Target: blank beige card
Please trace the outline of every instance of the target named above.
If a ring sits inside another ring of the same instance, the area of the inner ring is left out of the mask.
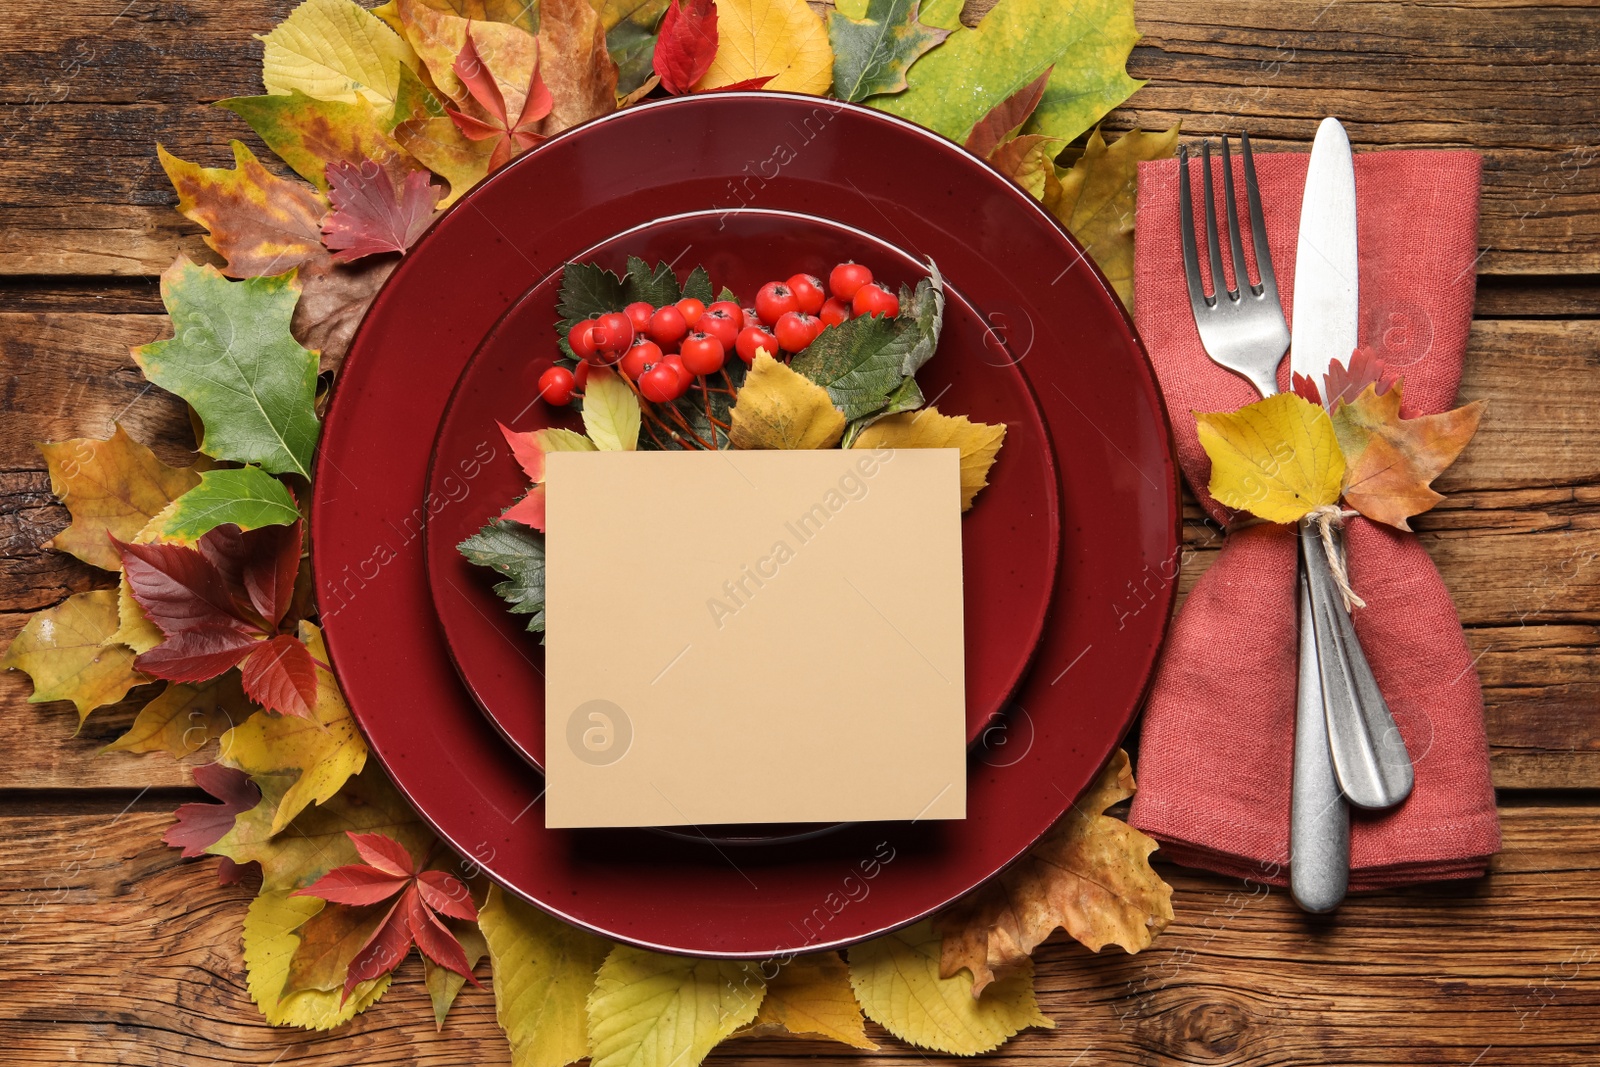
[[[555,452],[547,455],[546,588],[546,822],[552,828],[964,818],[965,808],[963,610],[958,449],[668,452]]]

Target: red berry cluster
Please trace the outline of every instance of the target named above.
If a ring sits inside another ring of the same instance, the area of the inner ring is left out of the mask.
[[[732,301],[718,301],[709,306],[690,296],[659,308],[640,300],[622,310],[579,321],[568,330],[567,343],[579,361],[575,369],[555,365],[539,378],[540,395],[551,404],[566,405],[583,385],[591,365],[616,366],[647,401],[666,404],[686,394],[697,377],[720,372],[731,350],[750,365],[761,348],[773,355],[803,351],[826,328],[860,315],[899,315],[899,297],[877,283],[866,266],[848,261],[832,268],[825,292],[822,280],[806,273],[762,285],[751,308]]]

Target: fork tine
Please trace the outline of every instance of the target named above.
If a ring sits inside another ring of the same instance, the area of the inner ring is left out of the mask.
[[[1229,291],[1230,298],[1237,298],[1239,291],[1248,287],[1254,292],[1255,287],[1250,284],[1238,223],[1238,209],[1233,180],[1228,136],[1224,135],[1221,140],[1223,185],[1225,206],[1224,213],[1234,274],[1234,285]]]
[[[1211,170],[1209,144],[1209,140],[1202,142],[1204,215],[1205,229],[1211,273],[1213,298],[1219,301],[1227,288],[1222,263],[1215,209],[1214,188]]]
[[[1275,278],[1259,195],[1259,190],[1248,133],[1241,130],[1241,145],[1246,195],[1258,274],[1262,285],[1251,288],[1258,295],[1266,294],[1274,303],[1278,300]]]
[[[1209,304],[1202,285],[1195,235],[1187,146],[1179,144],[1179,163],[1180,234],[1185,277],[1193,310],[1197,314]]]

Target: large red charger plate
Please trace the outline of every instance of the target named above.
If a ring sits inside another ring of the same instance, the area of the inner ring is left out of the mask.
[[[440,425],[429,475],[428,493],[450,502],[428,516],[426,550],[434,606],[462,681],[505,738],[534,766],[543,765],[545,734],[543,646],[492,592],[497,576],[469,563],[455,547],[522,494],[528,484],[496,427],[525,431],[555,425],[582,431],[581,421],[568,410],[538,401],[537,378],[558,355],[556,330],[560,273],[543,279],[512,305],[479,347],[458,381]],[[1005,444],[977,507],[962,519],[967,735],[974,742],[1000,713],[1026,670],[1048,612],[1060,547],[1058,476],[1041,414],[1023,375],[979,313],[946,281],[944,325],[938,356],[918,373],[920,388],[941,410],[1007,428]],[[894,290],[927,277],[929,267],[904,250],[854,228],[791,212],[746,209],[736,213],[690,212],[620,233],[572,257],[623,272],[630,254],[652,263],[692,258],[706,268],[717,286],[728,285],[748,303],[774,270],[826,274],[833,264],[849,260],[871,264],[878,278]],[[619,566],[671,565],[652,554],[650,528],[637,529],[638,557]],[[697,521],[693,515],[660,515],[662,523]]]
[[[509,889],[560,917],[623,941],[685,954],[756,957],[843,945],[918,919],[968,891],[1024,852],[1087,786],[1130,724],[1146,686],[1172,603],[1179,511],[1171,438],[1149,364],[1120,304],[1081,250],[1028,195],[948,140],[875,111],[813,98],[757,93],[704,95],[628,109],[557,137],[493,176],[447,213],[396,270],[368,313],[337,382],[318,461],[312,518],[317,588],[333,664],[375,755],[438,834]],[[1063,538],[1054,600],[1029,673],[1006,712],[1005,744],[979,748],[970,763],[965,821],[859,824],[799,843],[729,849],[637,831],[552,831],[542,826],[541,779],[487,723],[457,679],[431,606],[422,537],[429,517],[452,504],[426,491],[429,451],[456,378],[481,340],[519,295],[604,238],[685,211],[752,206],[810,214],[879,235],[939,267],[1004,339],[1035,391],[1057,453]]]

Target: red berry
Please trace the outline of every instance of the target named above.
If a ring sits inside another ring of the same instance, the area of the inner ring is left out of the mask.
[[[695,326],[706,309],[705,304],[696,298],[686,297],[677,302],[676,306],[683,316],[686,323],[691,327]]]
[[[540,396],[549,403],[560,406],[570,402],[575,384],[575,377],[572,371],[560,366],[552,366],[543,372],[538,380]]]
[[[694,377],[686,368],[679,354],[669,354],[663,357],[662,365],[671,367],[677,376],[678,385],[673,399],[680,397],[686,393],[692,384]]]
[[[781,317],[776,324],[774,332],[779,343],[783,349],[792,353],[801,351],[815,339],[824,327],[820,319],[802,312],[790,312]]]
[[[842,301],[851,301],[858,290],[873,281],[872,271],[863,265],[851,262],[836,265],[829,275],[829,287],[833,295]]]
[[[708,306],[707,311],[712,313],[720,311],[724,313],[742,328],[742,320],[743,310],[736,301],[728,300],[720,300]]]
[[[763,349],[771,356],[777,357],[778,349],[778,342],[775,336],[760,326],[748,326],[739,334],[736,344],[736,350],[741,359],[747,364],[753,364],[758,349]]]
[[[837,326],[851,317],[851,311],[849,303],[838,298],[832,296],[824,304],[819,314],[819,318],[825,326]]]
[[[824,304],[827,295],[824,291],[822,280],[812,275],[801,273],[790,277],[786,283],[796,296],[799,310],[807,314],[814,315],[818,313]]]
[[[623,357],[619,365],[628,378],[638,383],[646,367],[661,360],[663,356],[661,348],[647,338],[639,337]]]
[[[679,355],[684,366],[692,375],[704,375],[716,373],[724,364],[726,356],[726,349],[718,337],[704,332],[690,333],[681,346]]]
[[[613,312],[601,316],[592,328],[590,336],[594,344],[597,355],[603,357],[602,362],[613,363],[631,346],[634,336],[633,324],[625,313]]]
[[[624,310],[637,334],[646,330],[655,309],[647,301],[638,301],[628,305]]]
[[[786,283],[775,281],[766,284],[760,289],[756,298],[755,306],[761,322],[769,326],[773,325],[785,314],[799,310],[798,300]]]
[[[585,361],[580,361],[573,370],[576,385],[579,390],[585,388],[590,368],[590,364]]]
[[[878,284],[868,284],[858,289],[851,301],[853,314],[885,315],[891,317],[899,314],[899,298]]]
[[[639,390],[645,399],[653,403],[668,403],[677,396],[678,378],[676,370],[665,362],[660,362],[644,371],[638,383]]]
[[[649,323],[648,332],[651,339],[664,348],[676,344],[689,329],[683,314],[676,306],[668,305],[655,311]]]
[[[725,307],[713,306],[701,318],[696,327],[699,331],[710,335],[720,341],[725,351],[732,350],[736,342],[741,326],[742,314],[738,318],[729,315]]]
[[[591,332],[596,323],[591,319],[584,319],[574,324],[569,330],[567,337],[567,342],[573,353],[578,359],[588,361],[595,358],[596,350]]]
[[[743,317],[742,328],[759,327],[764,325],[754,307],[746,307],[741,309]]]

